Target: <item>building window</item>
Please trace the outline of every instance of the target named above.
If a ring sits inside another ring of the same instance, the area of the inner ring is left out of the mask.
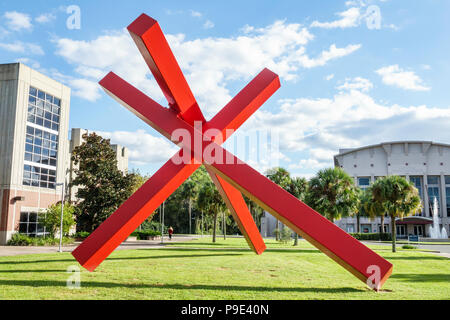
[[[29,126],[27,126],[26,142],[25,147],[25,161],[34,162],[32,163],[47,165],[54,167],[56,167],[57,163],[58,143],[58,136],[54,134]]]
[[[41,221],[45,216],[44,214],[40,214],[33,212],[21,212],[20,218],[19,229],[19,233],[27,235],[33,237],[39,236],[43,236],[47,235],[46,229],[42,226]]]
[[[419,176],[414,176],[410,177],[410,180],[418,190],[419,194],[422,204],[424,203],[423,192],[423,178]],[[421,212],[416,215],[418,216],[423,216],[423,212]]]
[[[364,233],[371,233],[372,231],[372,226],[369,224],[362,224],[361,227],[361,232]]]
[[[429,176],[427,177],[428,187],[429,207],[431,217],[433,214],[434,201],[435,197],[437,199],[438,207],[438,216],[441,216],[441,212],[440,191],[440,181],[439,176]]]
[[[30,87],[29,101],[28,106],[28,122],[38,125],[57,132],[59,131],[60,120],[61,106],[61,100],[35,88]]]
[[[27,186],[55,189],[56,187],[56,170],[52,170],[35,166],[28,165],[24,165],[24,175],[23,184]]]
[[[450,217],[450,176],[445,176],[446,192],[447,207],[446,209],[447,213],[447,217]]]
[[[45,188],[55,189],[58,148],[60,116],[61,112],[61,100],[33,87],[30,87],[29,96],[27,126],[25,146],[25,161],[23,181],[23,185]]]
[[[368,177],[361,177],[359,178],[358,179],[358,185],[360,189],[365,190],[370,186],[370,180],[372,180]]]
[[[346,225],[347,233],[355,233],[355,225],[353,224],[348,224]]]

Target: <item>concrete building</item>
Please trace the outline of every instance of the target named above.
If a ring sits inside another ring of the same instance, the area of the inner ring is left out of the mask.
[[[124,173],[124,174],[128,173],[128,149],[117,144],[111,144],[112,149],[115,151],[116,155],[118,169]],[[80,146],[84,142],[83,137],[84,134],[89,134],[88,130],[78,128],[74,128],[71,130],[70,149],[71,154],[75,147]],[[76,194],[79,187],[70,187],[68,193],[69,191],[69,196],[68,196],[71,201],[76,202]],[[73,170],[77,168],[74,163],[70,160],[69,178],[69,182],[72,182],[75,178]]]
[[[0,65],[0,222],[0,244],[5,244],[12,234],[18,231],[25,234],[36,235],[45,233],[44,229],[39,226],[39,212],[51,205],[61,200],[61,187],[56,187],[57,183],[65,182],[69,159],[68,129],[70,106],[71,89],[20,63]]]
[[[377,178],[392,175],[402,176],[413,182],[419,191],[423,206],[423,210],[415,216],[396,221],[397,225],[397,233],[400,238],[415,235],[425,237],[429,236],[429,228],[432,222],[432,210],[434,198],[438,199],[440,228],[445,227],[448,234],[450,219],[450,145],[424,141],[401,141],[399,142],[390,142],[353,149],[342,149],[334,158],[335,166],[343,169],[354,178],[356,185],[363,189],[368,188]],[[381,227],[379,219],[371,221],[367,218],[361,218],[360,224],[361,232],[379,232]],[[337,222],[338,226],[348,232],[357,232],[356,218],[346,218]],[[386,217],[384,228],[386,232],[390,232],[390,218]]]

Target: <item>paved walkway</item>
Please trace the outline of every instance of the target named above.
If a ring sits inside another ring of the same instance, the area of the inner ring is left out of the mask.
[[[0,246],[0,256],[8,256],[23,255],[34,254],[55,253],[59,251],[59,247],[30,247],[4,246]],[[146,249],[153,248],[162,248],[166,245],[162,244],[160,240],[145,240],[143,241],[128,241],[121,244],[117,249],[118,250]],[[165,243],[181,242],[190,241],[196,237],[182,236],[176,236],[170,242],[167,237],[163,239]],[[76,243],[73,245],[63,247],[63,252],[71,252],[81,243]]]

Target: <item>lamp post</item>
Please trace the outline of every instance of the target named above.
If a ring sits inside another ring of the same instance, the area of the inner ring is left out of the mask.
[[[65,182],[61,183],[57,183],[56,186],[61,186],[62,188],[61,208],[60,227],[60,236],[59,251],[60,253],[63,252],[62,249],[63,229],[63,222],[64,198],[65,186]]]
[[[162,205],[162,211],[161,220],[162,218],[161,227],[161,242],[163,245],[164,241],[164,218],[165,204],[165,200]]]

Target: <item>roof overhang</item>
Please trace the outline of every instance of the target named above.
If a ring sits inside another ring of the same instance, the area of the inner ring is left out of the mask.
[[[402,219],[396,219],[396,224],[399,225],[406,225],[410,224],[419,225],[426,225],[434,223],[432,222],[434,221],[430,218],[423,217],[417,216],[414,216],[410,217],[406,217]]]

